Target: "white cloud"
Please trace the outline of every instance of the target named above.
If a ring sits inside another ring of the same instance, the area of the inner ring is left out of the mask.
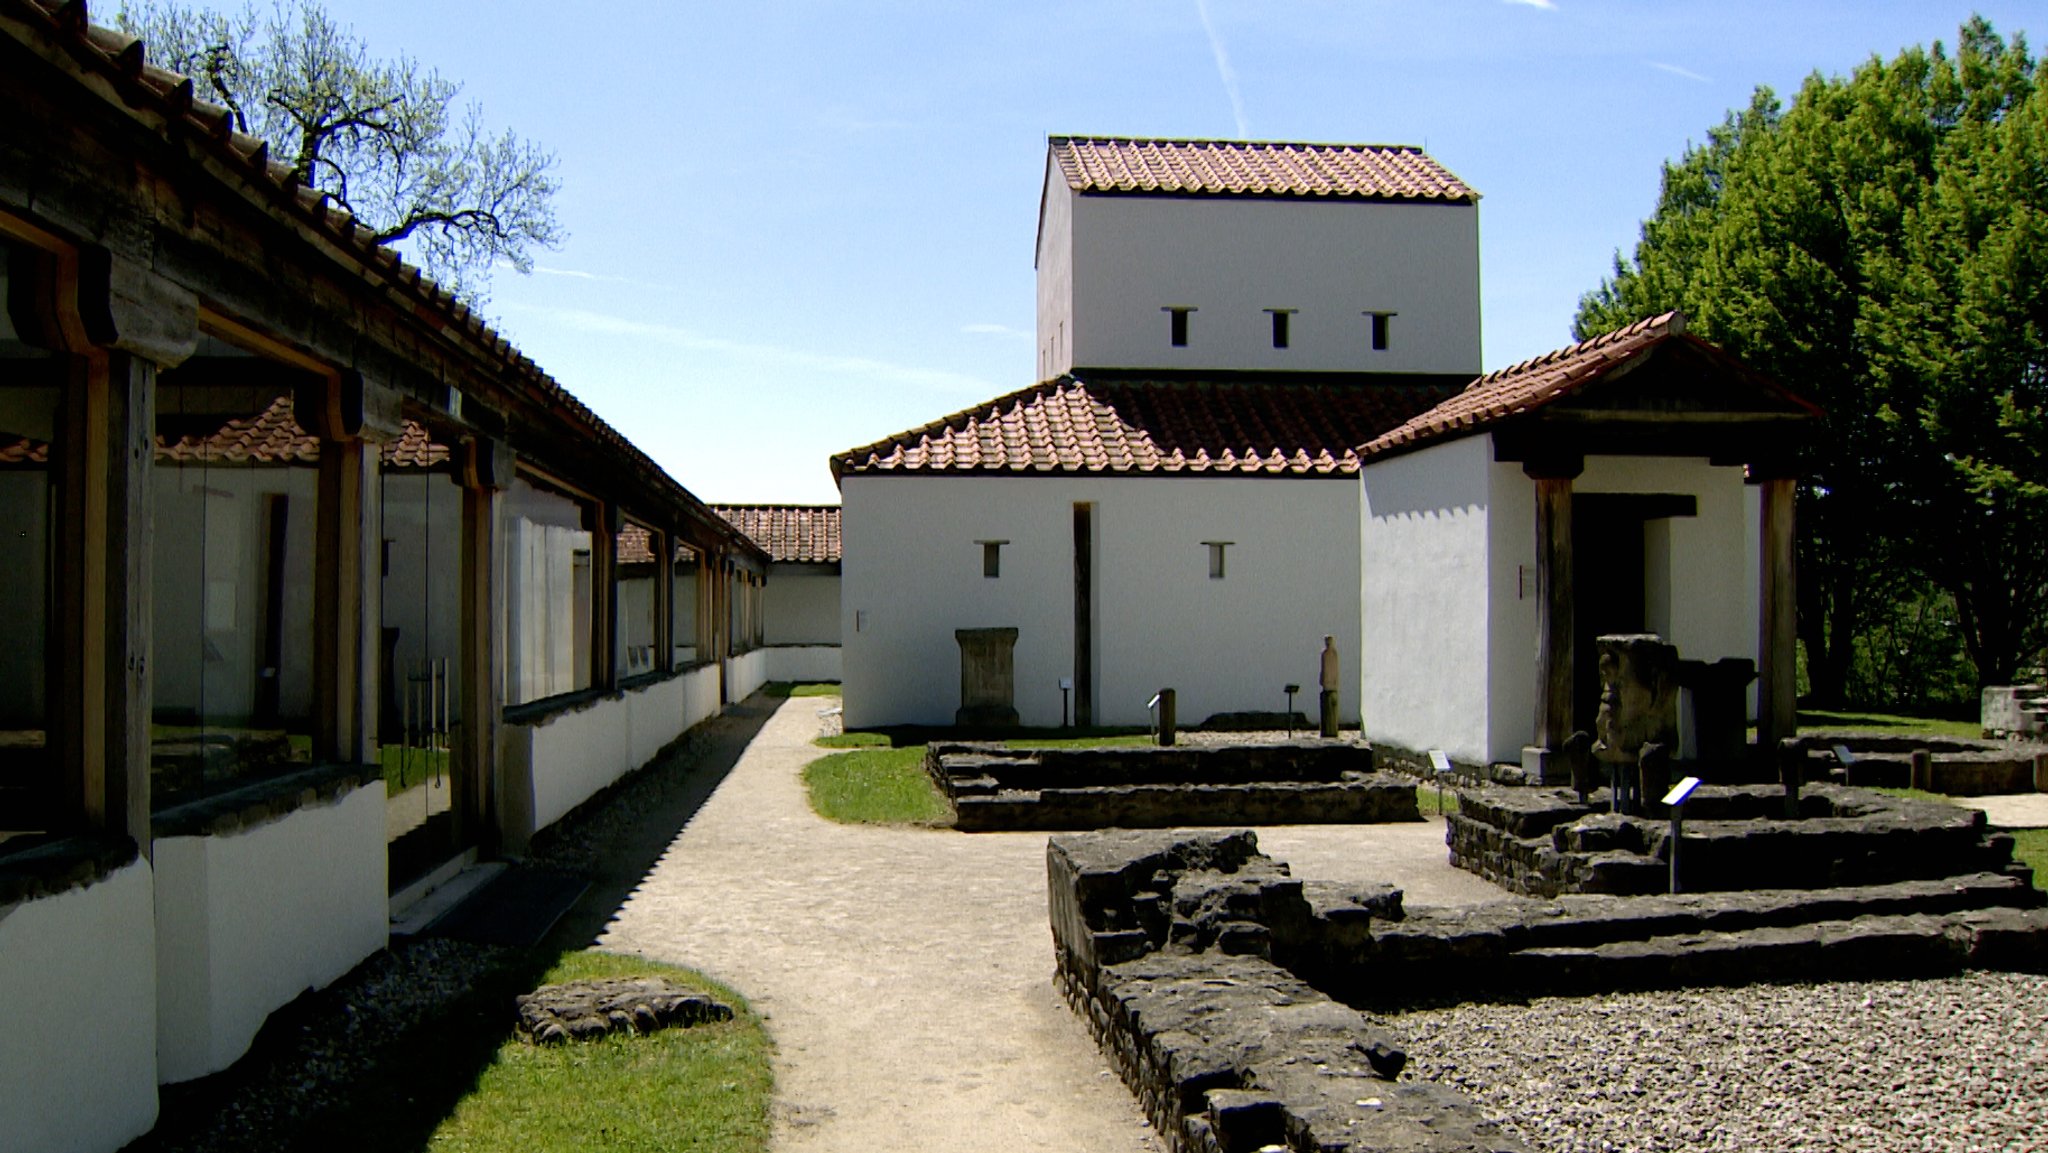
[[[1239,138],[1249,138],[1248,121],[1238,81],[1224,45],[1210,18],[1205,0],[1195,0],[1198,15],[1209,41],[1220,78],[1231,104]]]
[[[1007,325],[998,323],[979,322],[962,325],[960,331],[967,334],[998,336],[1012,338],[1029,338],[1032,334],[1026,331]]]
[[[1676,65],[1655,61],[1649,61],[1650,66],[1658,70],[1699,83],[1712,83],[1710,78],[1698,73]]]
[[[800,369],[812,373],[857,377],[951,395],[992,396],[1006,391],[977,377],[943,370],[895,364],[870,358],[731,340],[676,326],[644,322],[586,310],[508,304],[508,310],[544,317],[578,331],[642,339],[682,349],[717,354],[752,363]]]
[[[1504,3],[1526,6],[1547,11],[1554,11],[1558,8],[1554,0],[1503,0]]]

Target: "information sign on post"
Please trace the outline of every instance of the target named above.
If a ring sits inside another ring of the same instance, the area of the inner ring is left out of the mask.
[[[1679,781],[1661,800],[1670,809],[1669,854],[1669,891],[1674,894],[1680,892],[1680,847],[1682,843],[1682,808],[1701,784],[1700,777],[1688,776]]]

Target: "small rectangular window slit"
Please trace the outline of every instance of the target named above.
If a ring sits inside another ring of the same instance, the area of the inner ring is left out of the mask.
[[[1225,580],[1226,572],[1226,549],[1235,542],[1225,541],[1202,541],[1207,550],[1210,580]]]
[[[1371,346],[1374,351],[1386,351],[1389,347],[1390,320],[1397,314],[1393,312],[1370,311],[1363,314],[1370,319],[1371,329]]]
[[[1272,346],[1276,349],[1287,349],[1290,345],[1290,317],[1297,310],[1291,309],[1266,309],[1271,318]]]
[[[977,542],[982,547],[982,558],[983,576],[988,579],[996,579],[1000,578],[1001,547],[1009,542],[1005,540],[982,540]]]
[[[1164,306],[1163,310],[1170,315],[1170,342],[1173,347],[1186,347],[1188,343],[1189,314],[1197,309],[1191,306]]]

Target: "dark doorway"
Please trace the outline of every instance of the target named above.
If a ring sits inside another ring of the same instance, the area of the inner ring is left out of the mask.
[[[1684,494],[1577,494],[1573,496],[1574,661],[1573,727],[1592,733],[1598,710],[1600,689],[1595,638],[1601,635],[1648,632],[1646,522],[1671,517],[1690,517],[1696,514],[1696,498]]]
[[[1075,724],[1084,728],[1093,726],[1092,688],[1093,640],[1092,632],[1093,539],[1093,504],[1077,503],[1073,507],[1074,555],[1074,666]]]

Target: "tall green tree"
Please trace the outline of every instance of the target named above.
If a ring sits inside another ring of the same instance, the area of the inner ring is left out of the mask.
[[[1987,395],[1985,377],[1935,355],[1940,343],[1922,340],[1922,360],[1905,361],[1897,335],[1914,322],[1902,309],[1915,299],[1923,332],[1927,310],[1956,309],[1940,278],[1921,274],[1931,255],[1924,233],[1948,168],[1978,140],[2002,139],[2007,120],[2031,97],[2035,66],[2022,40],[2008,44],[1981,18],[1963,27],[1954,58],[1938,43],[1865,63],[1846,78],[1812,75],[1786,109],[1767,88],[1664,171],[1662,194],[1631,259],[1617,256],[1614,275],[1583,299],[1574,329],[1583,337],[1672,308],[1685,309],[1698,332],[1823,404],[1828,414],[1802,464],[1806,479],[1799,492],[1799,632],[1813,701],[1831,706],[1845,702],[1857,637],[1923,574],[1951,594],[1967,620],[2004,630],[2005,640],[1972,647],[1972,655],[2026,648],[2025,632],[2013,632],[2021,596],[2007,582],[1988,599],[1989,586],[2016,571],[2009,563],[1988,580],[1981,565],[1966,584],[1954,566],[1936,562],[1928,525],[1977,519],[2017,525],[2018,505],[1986,499],[1983,477],[1968,478],[1976,456],[1947,456],[1931,429],[1941,419],[1931,400],[1941,394],[1966,407]],[[2011,663],[1979,658],[1980,680],[2010,674]]]
[[[326,194],[376,234],[377,243],[396,245],[443,286],[479,304],[497,264],[530,272],[533,249],[554,247],[563,238],[553,211],[555,159],[550,153],[510,131],[488,131],[475,104],[456,106],[461,87],[404,55],[379,60],[353,31],[337,25],[317,0],[279,0],[265,13],[251,6],[230,14],[182,6],[175,0],[132,0],[116,17],[119,27],[143,39],[151,62],[193,77],[198,96],[226,107],[237,129],[268,141],[272,155],[290,164],[297,180]]]

